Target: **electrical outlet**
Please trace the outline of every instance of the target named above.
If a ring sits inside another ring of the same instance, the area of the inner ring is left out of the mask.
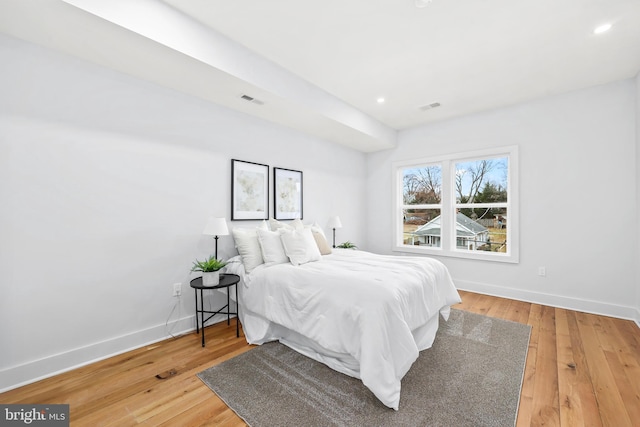
[[[538,270],[538,275],[542,277],[545,277],[546,275],[546,267],[539,267]]]
[[[177,297],[181,296],[182,284],[180,283],[176,283],[174,284],[173,285],[173,296]]]

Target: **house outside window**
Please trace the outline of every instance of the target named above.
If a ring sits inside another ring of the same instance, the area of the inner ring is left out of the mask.
[[[394,235],[393,250],[397,251],[507,262],[518,262],[519,249],[518,235],[517,146],[506,147],[438,157],[398,162],[393,163],[394,195]]]

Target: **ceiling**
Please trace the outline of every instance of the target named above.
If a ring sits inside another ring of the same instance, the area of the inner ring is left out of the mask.
[[[398,130],[635,76],[640,70],[640,0],[540,0],[527,2],[508,0],[426,0],[426,6],[418,8],[414,0],[324,0],[318,3],[298,0],[51,0],[3,0],[0,4],[0,32],[36,43],[262,118],[366,152],[393,147]],[[593,34],[594,27],[611,22],[612,29],[602,34]],[[439,102],[440,107],[428,109],[420,107]],[[241,99],[243,94],[256,98],[251,102]]]

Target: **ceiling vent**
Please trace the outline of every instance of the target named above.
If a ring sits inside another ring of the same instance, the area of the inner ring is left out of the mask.
[[[245,94],[242,94],[240,98],[246,101],[251,102],[258,105],[264,105],[264,102],[260,100]]]
[[[419,107],[420,110],[425,111],[441,106],[441,104],[437,102],[433,102],[435,103],[432,103]]]

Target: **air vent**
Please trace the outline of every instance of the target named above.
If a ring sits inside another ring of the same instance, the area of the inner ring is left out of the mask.
[[[246,101],[251,102],[258,105],[264,105],[264,102],[260,100],[245,94],[244,94],[240,96],[240,98]]]
[[[425,111],[441,106],[441,104],[437,102],[433,102],[435,103],[432,103],[419,107],[420,110]]]

